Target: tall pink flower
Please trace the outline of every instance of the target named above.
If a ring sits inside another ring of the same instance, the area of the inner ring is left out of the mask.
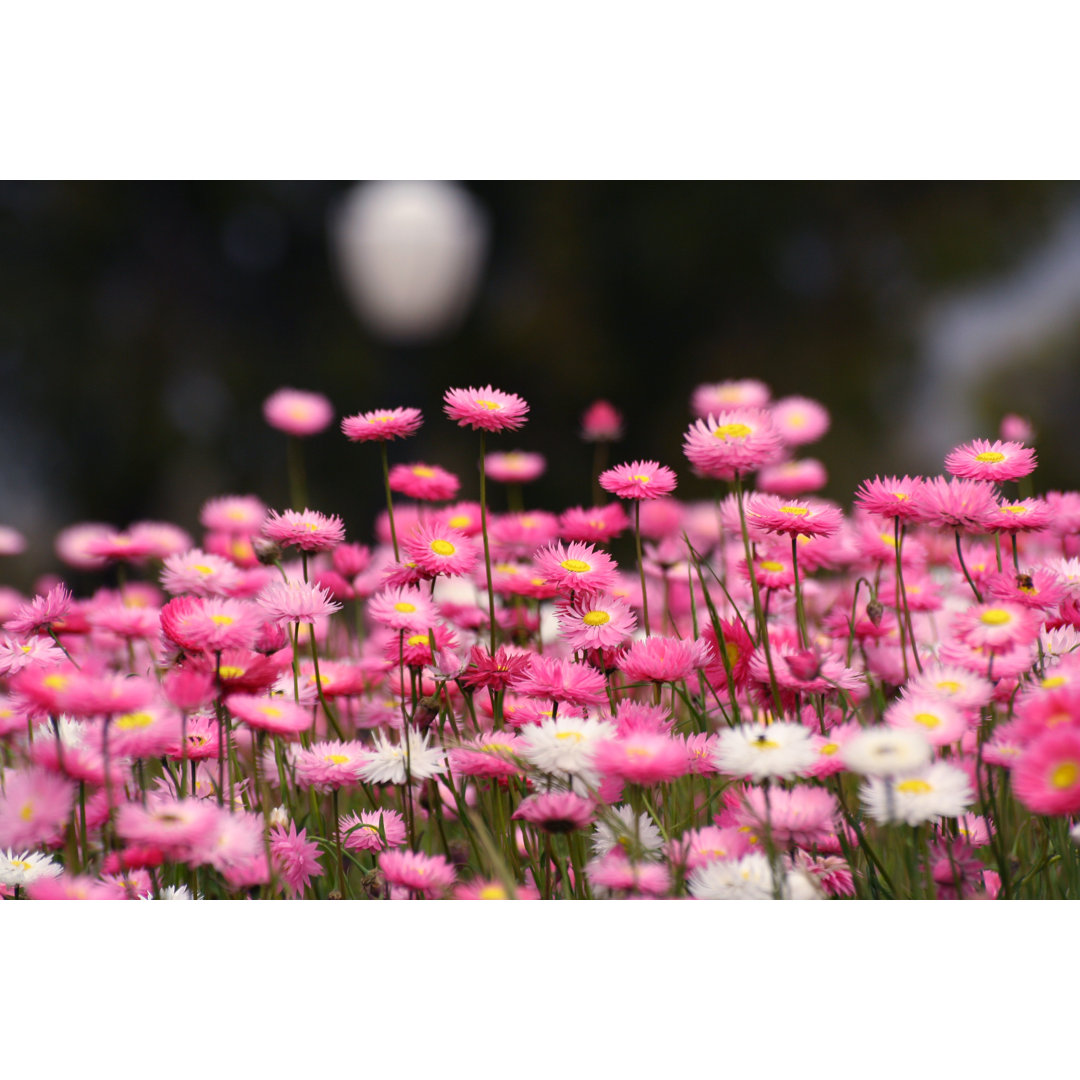
[[[293,436],[302,437],[317,434],[329,426],[334,416],[333,406],[327,398],[321,394],[287,388],[281,388],[264,401],[263,408],[264,418],[269,425]]]
[[[914,519],[917,513],[917,505],[914,496],[924,482],[921,477],[912,478],[906,475],[901,478],[890,476],[883,478],[875,476],[873,480],[864,480],[856,495],[855,505],[869,513],[886,518]]]
[[[779,400],[770,406],[770,412],[775,426],[786,443],[793,446],[812,442],[822,437],[828,430],[830,423],[829,413],[819,402],[803,397],[793,396]]]
[[[654,461],[634,461],[616,466],[601,473],[599,477],[599,484],[605,490],[619,498],[637,500],[658,498],[673,491],[677,482],[675,473],[669,468]]]
[[[460,481],[456,476],[438,466],[421,463],[395,465],[389,472],[388,483],[391,490],[417,500],[434,501],[445,501],[455,497],[460,487]]]
[[[618,667],[630,681],[673,682],[683,680],[710,662],[711,655],[706,641],[699,639],[680,639],[672,637],[652,636],[633,643],[618,661]]]
[[[674,780],[690,771],[690,760],[684,744],[659,733],[632,732],[616,739],[604,740],[598,743],[593,754],[593,767],[604,775],[616,777],[631,783],[647,785]]]
[[[72,595],[62,582],[50,590],[46,596],[38,596],[26,603],[20,605],[4,623],[4,629],[11,633],[26,635],[49,629],[62,620],[72,606]]]
[[[341,423],[341,430],[348,439],[358,442],[377,441],[388,441],[413,435],[424,422],[420,409],[404,407],[387,410],[376,410],[344,418]]]
[[[496,390],[490,384],[481,388],[449,389],[444,396],[446,415],[461,426],[484,431],[496,432],[519,429],[525,422],[529,407],[523,399],[516,395]]]
[[[593,442],[610,442],[619,441],[623,435],[623,416],[610,402],[601,399],[593,403],[584,413],[581,418],[582,432],[581,436],[583,440]]]
[[[527,483],[537,479],[545,472],[547,465],[545,458],[539,453],[519,451],[513,451],[506,453],[494,453],[486,455],[485,468],[489,478],[501,483]]]
[[[586,509],[580,506],[566,509],[558,518],[559,534],[563,540],[584,542],[594,544],[607,544],[616,539],[630,524],[630,519],[620,502],[612,502],[605,506]]]
[[[973,532],[983,531],[985,519],[995,510],[995,504],[992,485],[979,480],[964,478],[949,480],[939,476],[927,480],[911,495],[915,521],[943,528],[962,529]]]
[[[696,421],[684,435],[684,454],[700,475],[715,479],[732,480],[735,475],[750,472],[774,461],[782,446],[782,441],[768,414],[758,409],[737,409],[722,412],[715,418],[711,413],[707,419]]]
[[[576,705],[597,704],[607,700],[605,679],[602,674],[591,667],[548,656],[533,655],[528,673],[523,673],[514,679],[510,686],[519,693]]]
[[[456,879],[456,869],[442,856],[430,856],[410,851],[383,851],[378,858],[379,868],[388,883],[417,892],[429,898],[437,897],[449,889]]]
[[[17,772],[9,771],[5,774],[4,790],[0,795],[0,848],[21,849],[51,840],[61,832],[68,820],[74,801],[74,785],[65,779],[41,769],[32,768]]]
[[[280,825],[270,829],[270,851],[272,864],[284,881],[288,894],[294,897],[302,894],[310,885],[312,878],[324,875],[325,871],[319,862],[319,844],[306,839],[306,828],[297,832],[295,824],[290,821],[288,831]]]
[[[427,576],[432,577],[437,575],[458,576],[468,573],[475,565],[480,555],[474,541],[458,530],[448,527],[441,528],[421,526],[401,541],[405,557]]]
[[[303,582],[288,582],[276,581],[264,588],[256,598],[256,604],[265,612],[268,619],[279,624],[298,622],[313,624],[319,619],[326,618],[341,609],[341,605],[333,602],[325,592],[316,585]]]
[[[306,552],[329,551],[343,541],[345,535],[343,522],[335,515],[328,516],[305,508],[303,512],[288,509],[281,513],[271,510],[263,527],[262,536],[283,546],[295,546]]]
[[[284,736],[297,735],[312,728],[313,718],[310,712],[297,704],[280,696],[272,697],[242,694],[231,694],[225,700],[225,704],[230,713],[253,728]]]
[[[1049,731],[1029,745],[1012,772],[1013,787],[1017,798],[1024,806],[1035,813],[1059,815],[1080,813],[1080,729],[1070,728]]]
[[[559,543],[550,545],[537,552],[533,561],[540,576],[561,591],[578,590],[582,589],[599,591],[610,588],[617,581],[617,566],[610,556],[597,550],[591,545],[571,542],[567,547]]]
[[[838,532],[843,523],[843,514],[837,507],[817,500],[805,500],[785,499],[770,495],[750,495],[746,509],[748,522],[753,529],[764,532],[803,536],[830,536]]]
[[[970,443],[961,445],[950,452],[945,459],[945,469],[954,476],[993,482],[1018,479],[1033,472],[1037,464],[1035,451],[1019,443],[997,440],[992,443],[983,439],[976,439]]]

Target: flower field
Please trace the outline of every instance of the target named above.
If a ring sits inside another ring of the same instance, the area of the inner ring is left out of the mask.
[[[371,537],[306,502],[303,442],[335,424],[334,408],[322,395],[283,388],[264,403],[264,419],[287,440],[293,506],[269,509],[257,494],[207,494],[197,540],[174,523],[74,524],[55,538],[59,561],[99,587],[76,597],[61,576],[39,582],[35,596],[0,590],[0,894],[6,899],[1077,899],[1080,887],[1080,493],[1039,493],[1033,434],[1020,417],[1006,417],[998,436],[955,447],[938,477],[868,476],[845,507],[821,498],[827,467],[805,453],[829,428],[828,410],[806,397],[775,399],[766,385],[751,379],[700,386],[691,400],[681,462],[612,459],[623,428],[617,408],[599,401],[582,416],[581,438],[594,446],[593,506],[529,508],[527,487],[549,467],[543,457],[501,445],[533,418],[524,399],[491,386],[448,389],[438,420],[405,406],[359,413],[339,420],[342,462],[384,486],[386,505]],[[408,441],[424,423],[456,424],[481,466],[462,478],[435,463],[409,460]],[[679,499],[679,472],[708,479],[715,498],[699,503]],[[9,529],[0,538],[8,554],[25,542]]]

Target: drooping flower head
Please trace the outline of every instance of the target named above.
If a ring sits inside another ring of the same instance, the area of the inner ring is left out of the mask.
[[[413,435],[423,423],[422,412],[415,408],[402,407],[388,410],[376,410],[344,418],[341,423],[341,430],[348,439],[355,442],[388,441]]]
[[[324,430],[332,422],[334,415],[333,407],[329,400],[321,394],[287,388],[281,388],[264,401],[263,408],[264,418],[269,425],[288,434],[299,437],[314,435]]]
[[[444,396],[446,415],[463,427],[493,432],[516,430],[525,423],[529,407],[523,399],[514,394],[509,394],[488,385],[478,389],[473,387],[465,389],[457,388],[449,389]]]
[[[993,482],[1018,479],[1033,472],[1037,464],[1035,451],[1017,442],[1008,442],[997,440],[992,443],[983,439],[976,439],[970,443],[964,444],[951,451],[945,459],[945,469],[954,476]]]

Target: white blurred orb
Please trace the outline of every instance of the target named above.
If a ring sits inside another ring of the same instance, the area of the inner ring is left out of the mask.
[[[484,212],[468,192],[456,184],[438,181],[377,181],[357,185],[347,194],[335,220],[336,248],[346,291],[360,318],[378,335],[400,343],[433,339],[455,328],[466,312],[477,285],[487,247],[488,225]]]

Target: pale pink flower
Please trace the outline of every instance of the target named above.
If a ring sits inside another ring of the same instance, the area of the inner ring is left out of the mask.
[[[485,459],[485,468],[487,477],[500,483],[527,483],[537,479],[546,472],[547,464],[543,455],[535,452],[514,451],[488,454]]]
[[[323,394],[282,387],[263,402],[263,417],[270,426],[293,436],[302,437],[316,434],[327,428],[334,418],[333,406]]]
[[[306,552],[329,551],[344,540],[344,527],[340,518],[335,515],[328,516],[306,509],[302,512],[288,509],[280,513],[271,509],[263,527],[262,536],[283,546],[295,546]]]
[[[388,473],[388,482],[391,490],[413,499],[428,501],[445,501],[455,497],[460,487],[460,481],[456,476],[438,466],[421,463],[395,465]]]
[[[830,423],[829,413],[824,406],[814,400],[803,397],[791,396],[782,399],[772,404],[769,409],[776,429],[787,444],[794,446],[812,442],[822,437],[828,430]]]
[[[505,393],[488,385],[481,388],[449,389],[444,396],[446,415],[463,427],[494,432],[519,429],[525,422],[529,407],[525,401],[517,395]]]
[[[380,808],[376,810],[366,810],[342,816],[340,825],[344,846],[352,850],[361,851],[367,850],[380,851],[387,847],[401,846],[406,841],[406,827],[401,814],[397,810]]]
[[[684,454],[700,475],[713,479],[732,480],[737,473],[742,474],[754,471],[775,460],[782,446],[782,441],[768,414],[760,409],[723,410],[716,418],[711,413],[706,419],[696,421],[684,435]]]
[[[294,897],[302,894],[310,885],[312,878],[325,875],[325,871],[319,862],[319,845],[306,839],[306,828],[297,832],[295,823],[290,822],[288,830],[281,826],[270,829],[270,850],[272,864],[285,883],[287,893]]]
[[[703,639],[681,639],[656,635],[632,643],[629,649],[618,659],[618,666],[629,681],[676,682],[685,679],[708,664],[711,658],[709,647]]]
[[[341,605],[333,602],[327,594],[316,585],[297,581],[286,582],[276,581],[262,590],[254,601],[266,614],[268,619],[279,624],[298,622],[312,624],[342,609]]]
[[[344,418],[341,423],[341,430],[348,439],[355,442],[388,441],[413,435],[423,423],[422,413],[418,408],[400,407],[388,410],[376,410]]]
[[[998,482],[1006,480],[1016,480],[1033,472],[1037,464],[1035,451],[1019,443],[997,440],[992,443],[983,439],[977,439],[953,449],[945,458],[945,469],[954,476],[986,481]]]
[[[65,585],[59,584],[49,591],[46,596],[38,596],[26,603],[19,606],[4,623],[4,629],[10,633],[26,635],[49,629],[62,620],[71,608],[72,602],[72,595]]]
[[[378,858],[379,868],[388,883],[405,888],[429,898],[433,898],[443,894],[452,886],[456,878],[456,869],[442,856],[430,856],[410,851],[383,851]]]
[[[61,833],[70,816],[74,800],[74,785],[66,779],[36,767],[17,771],[5,771],[3,790],[0,794],[0,848],[23,849],[52,840]]]
[[[619,498],[630,500],[650,500],[669,494],[676,488],[676,474],[669,468],[654,461],[632,461],[602,472],[599,477],[599,484],[605,490]]]

